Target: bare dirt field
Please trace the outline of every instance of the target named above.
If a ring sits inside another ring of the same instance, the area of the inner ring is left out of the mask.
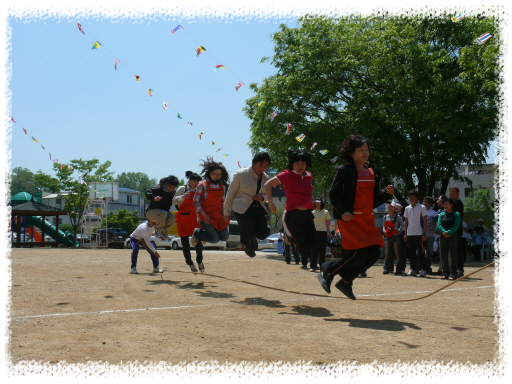
[[[177,363],[199,361],[238,362],[283,362],[310,361],[316,365],[347,360],[359,363],[386,363],[428,361],[481,364],[496,360],[498,336],[495,314],[494,267],[488,268],[434,295],[418,301],[404,302],[393,301],[420,297],[447,284],[437,276],[418,278],[382,274],[382,260],[369,270],[367,278],[358,278],[353,285],[357,301],[348,300],[332,286],[332,295],[327,295],[320,287],[315,274],[294,264],[286,265],[282,257],[274,253],[261,253],[251,260],[242,252],[205,251],[206,273],[193,274],[186,265],[181,251],[161,251],[163,274],[153,274],[149,254],[139,252],[138,275],[130,275],[130,250],[12,249],[12,279],[8,353],[13,365],[24,361],[82,363],[101,361],[111,363],[137,361]],[[486,263],[467,263],[466,275],[482,266]],[[304,295],[285,291],[309,293],[318,295]]]

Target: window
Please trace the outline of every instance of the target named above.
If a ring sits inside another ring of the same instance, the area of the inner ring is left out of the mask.
[[[58,198],[58,196],[55,200],[55,204],[57,205],[61,205],[61,198]]]
[[[127,203],[132,203],[132,195],[127,195]]]

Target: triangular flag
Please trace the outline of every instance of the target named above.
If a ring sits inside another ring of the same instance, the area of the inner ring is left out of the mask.
[[[100,47],[101,47],[101,42],[100,44],[97,40],[93,45],[91,49],[91,50],[96,49]]]
[[[136,81],[140,81],[139,80],[140,77],[136,75],[134,75],[136,79]]]
[[[182,119],[181,115],[178,113],[177,116],[178,119]]]
[[[152,90],[151,88],[150,90],[149,88],[148,93],[150,96],[151,98],[152,96],[152,92],[151,94]]]

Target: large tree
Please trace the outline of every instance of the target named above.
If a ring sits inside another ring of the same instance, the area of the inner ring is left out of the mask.
[[[275,44],[273,58],[262,58],[276,66],[276,74],[265,79],[261,85],[253,83],[249,85],[256,95],[246,101],[244,112],[251,120],[252,136],[249,145],[253,151],[267,149],[273,157],[273,165],[282,170],[286,165],[286,148],[297,147],[309,150],[317,141],[312,169],[317,190],[325,190],[330,184],[339,159],[334,166],[329,160],[337,155],[343,139],[352,132],[369,137],[372,151],[370,159],[390,180],[394,178],[401,192],[417,186],[421,194],[432,194],[437,182],[444,193],[451,177],[457,180],[466,179],[458,174],[457,167],[465,163],[480,164],[486,161],[488,143],[495,137],[498,121],[499,38],[498,19],[479,15],[464,18],[458,22],[452,22],[450,16],[393,16],[386,13],[368,16],[329,17],[325,16],[306,16],[299,19],[299,28],[288,28],[285,24],[271,37]],[[494,37],[480,46],[473,40],[486,32]],[[287,123],[291,123],[292,133],[285,135]],[[300,144],[295,138],[304,133],[306,137]],[[318,151],[324,149],[330,150],[324,157]],[[270,115],[276,110],[278,114],[271,122]]]
[[[140,192],[142,196],[145,196],[145,192],[159,182],[154,178],[150,179],[146,173],[140,172],[123,172],[117,176],[115,181],[119,182],[119,187],[132,189]]]
[[[53,169],[55,173],[55,177],[51,176],[40,171],[35,175],[36,182],[40,185],[59,195],[64,202],[64,210],[69,212],[71,224],[73,228],[75,241],[77,232],[80,227],[83,214],[89,194],[89,189],[88,184],[91,182],[110,182],[114,181],[113,174],[109,169],[111,162],[107,161],[102,164],[97,159],[87,160],[77,159],[65,164],[53,163]]]
[[[12,171],[10,178],[10,189],[11,197],[20,192],[25,192],[29,193],[33,196],[38,190],[38,186],[36,182],[34,173],[26,168],[19,167],[15,167]]]

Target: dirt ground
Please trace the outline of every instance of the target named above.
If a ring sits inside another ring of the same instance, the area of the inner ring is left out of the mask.
[[[281,255],[261,252],[252,260],[242,252],[205,251],[205,274],[192,274],[186,265],[181,251],[161,251],[163,274],[153,274],[149,254],[139,253],[138,275],[130,275],[130,250],[14,249],[11,254],[12,270],[12,304],[9,315],[10,325],[9,355],[13,364],[25,361],[81,363],[100,361],[111,363],[138,361],[178,363],[195,361],[242,362],[283,362],[310,361],[315,364],[334,363],[345,360],[360,363],[387,363],[428,361],[481,364],[496,360],[498,336],[495,314],[494,268],[490,267],[428,298],[410,302],[391,301],[420,297],[447,284],[437,276],[418,278],[382,274],[382,260],[369,270],[367,278],[358,278],[353,285],[357,301],[348,300],[333,287],[330,296],[321,289],[315,274],[294,264],[287,265]],[[486,264],[467,263],[466,274]],[[315,294],[319,296],[291,293],[286,290]],[[220,277],[245,281],[231,281]]]

